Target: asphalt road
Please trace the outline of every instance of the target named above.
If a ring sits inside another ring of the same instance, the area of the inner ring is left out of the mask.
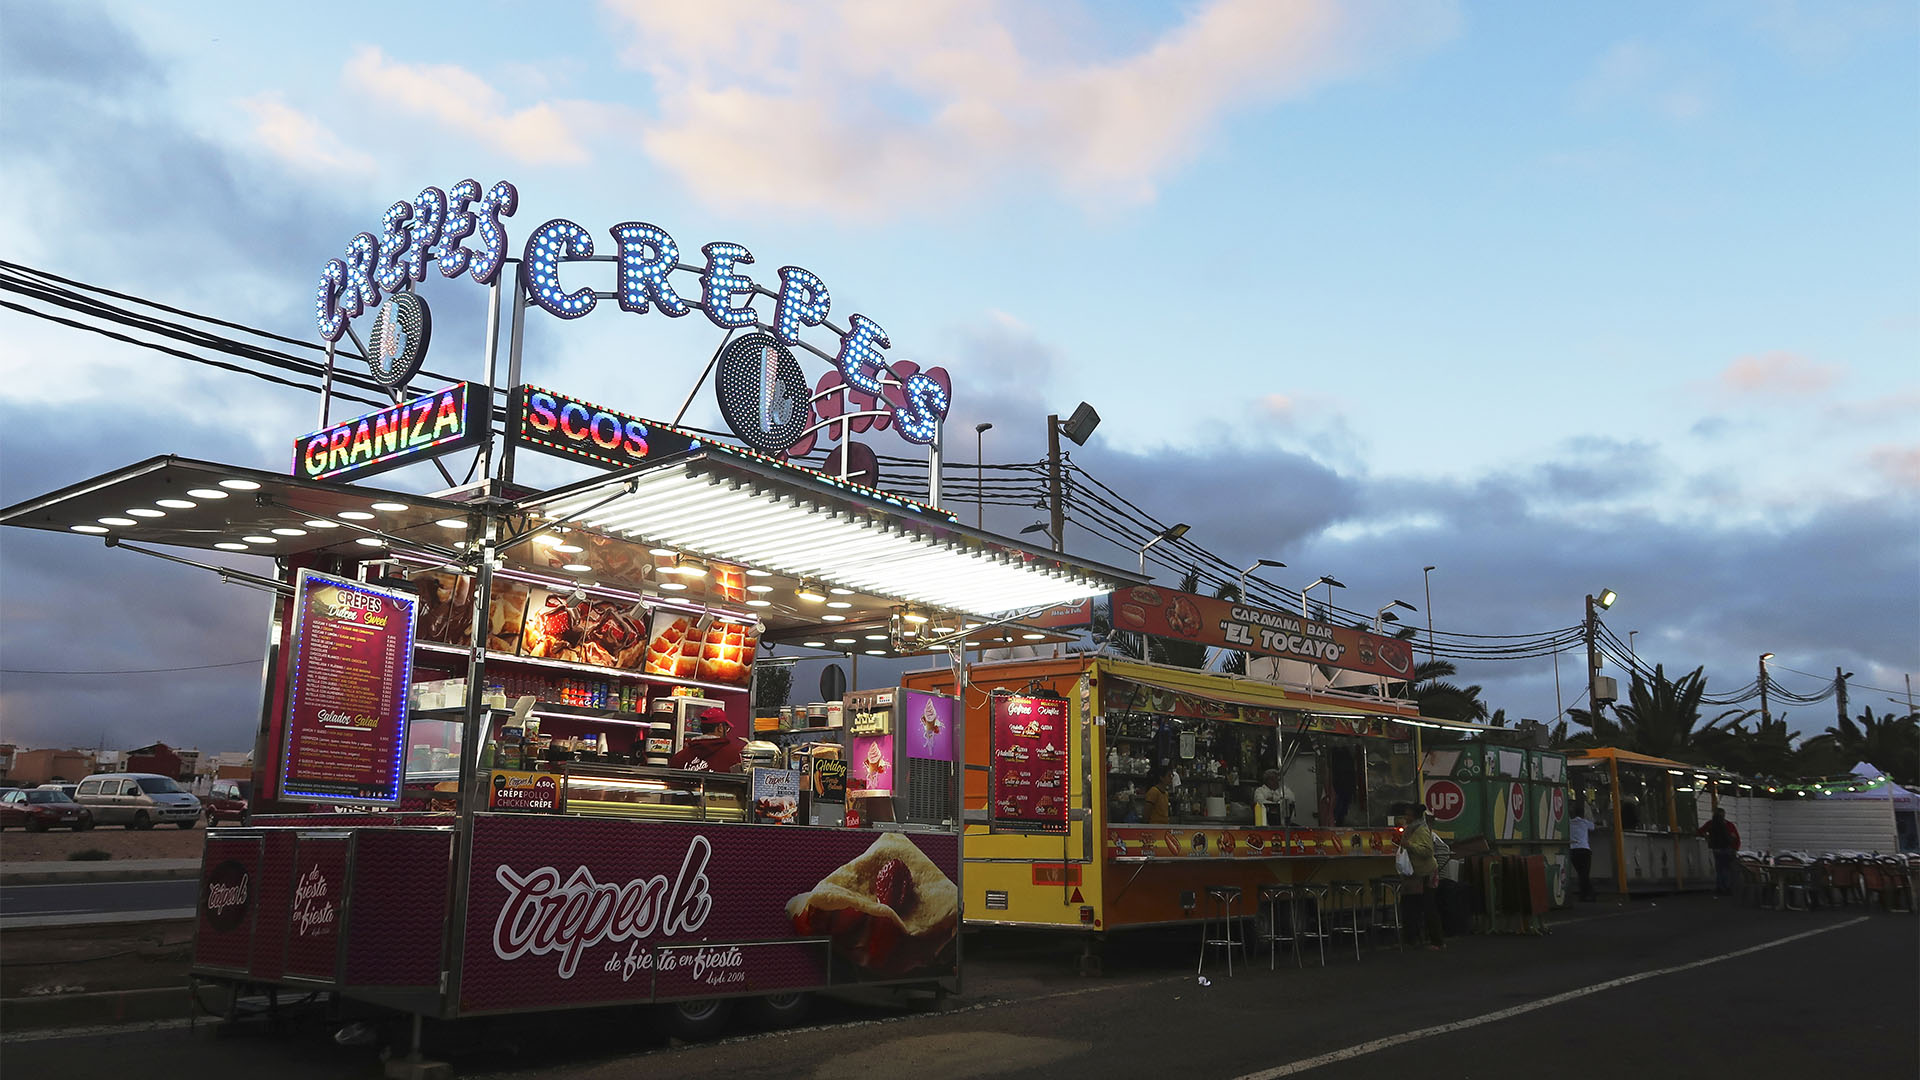
[[[1545,937],[1457,938],[1446,951],[1371,952],[1357,965],[1349,953],[1321,968],[1255,968],[1201,987],[1193,976],[1191,935],[1121,939],[1111,948],[1106,978],[1081,980],[1072,973],[1071,950],[1044,939],[1006,935],[972,941],[966,994],[947,1012],[917,1013],[895,1007],[834,1005],[810,1027],[674,1049],[630,1012],[579,1014],[541,1021],[499,1019],[439,1030],[430,1048],[466,1074],[517,1080],[623,1080],[644,1070],[691,1078],[911,1076],[918,1080],[1014,1075],[1099,1078],[1373,1077],[1386,1075],[1492,1078],[1709,1075],[1920,1075],[1920,918],[1893,914],[1759,912],[1699,896],[1629,906],[1589,905]],[[5,1060],[26,1075],[91,1073],[134,1061],[166,1060],[176,1072],[219,1074],[270,1068],[279,1080],[374,1077],[379,1069],[373,1049],[334,1047],[318,1019],[275,1039],[252,1033],[222,1039],[181,1029],[85,1033],[82,1037],[6,1039]]]
[[[74,883],[0,886],[0,917],[116,913],[192,909],[197,903],[198,881],[188,880],[78,882]]]

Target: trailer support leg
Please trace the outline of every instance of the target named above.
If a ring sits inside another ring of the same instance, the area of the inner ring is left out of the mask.
[[[411,1018],[410,1051],[403,1057],[390,1059],[384,1063],[384,1074],[387,1080],[451,1080],[452,1069],[449,1063],[427,1060],[422,1056],[423,1033],[423,1015],[415,1012]]]
[[[1103,973],[1102,953],[1104,942],[1104,935],[1086,935],[1083,939],[1083,950],[1078,962],[1079,973],[1082,977],[1095,978],[1102,977]]]

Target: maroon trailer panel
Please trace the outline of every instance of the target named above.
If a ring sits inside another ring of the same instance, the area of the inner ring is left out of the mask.
[[[534,1010],[680,998],[805,990],[840,984],[932,979],[956,974],[958,838],[951,833],[904,833],[704,823],[645,822],[524,815],[478,815],[476,819],[458,1007],[462,1013]]]
[[[452,830],[364,829],[356,834],[344,983],[348,987],[406,987],[439,989],[444,939],[451,916],[449,891]]]
[[[295,840],[293,872],[296,877],[292,895],[285,959],[285,975],[288,979],[333,984],[338,982],[348,867],[354,836],[345,831],[322,833],[300,833]]]
[[[195,968],[243,974],[250,970],[258,924],[257,896],[262,863],[263,839],[256,833],[238,835],[233,831],[209,831],[203,854],[195,943]]]

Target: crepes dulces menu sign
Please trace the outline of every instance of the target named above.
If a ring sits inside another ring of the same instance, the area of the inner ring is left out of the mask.
[[[1066,699],[995,694],[991,700],[990,743],[991,818],[993,827],[1010,831],[1065,832],[1067,828],[1067,808],[1065,734]]]
[[[1111,594],[1112,624],[1116,629],[1200,643],[1209,646],[1351,670],[1402,680],[1412,677],[1415,656],[1410,642],[1277,611],[1148,585],[1121,589]]]
[[[396,804],[400,796],[407,700],[417,603],[413,596],[303,569],[296,579],[293,636],[288,675],[288,706],[279,770],[280,790],[285,796],[304,800]]]

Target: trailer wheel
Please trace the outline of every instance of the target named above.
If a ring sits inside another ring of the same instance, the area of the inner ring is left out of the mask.
[[[724,1031],[735,1003],[730,999],[701,999],[669,1003],[664,1009],[668,1030],[672,1036],[690,1042],[704,1041],[716,1037]]]
[[[793,1026],[805,1018],[811,1007],[812,995],[805,992],[788,993],[768,995],[743,1001],[742,1006],[750,1023],[760,1029],[779,1029]]]

